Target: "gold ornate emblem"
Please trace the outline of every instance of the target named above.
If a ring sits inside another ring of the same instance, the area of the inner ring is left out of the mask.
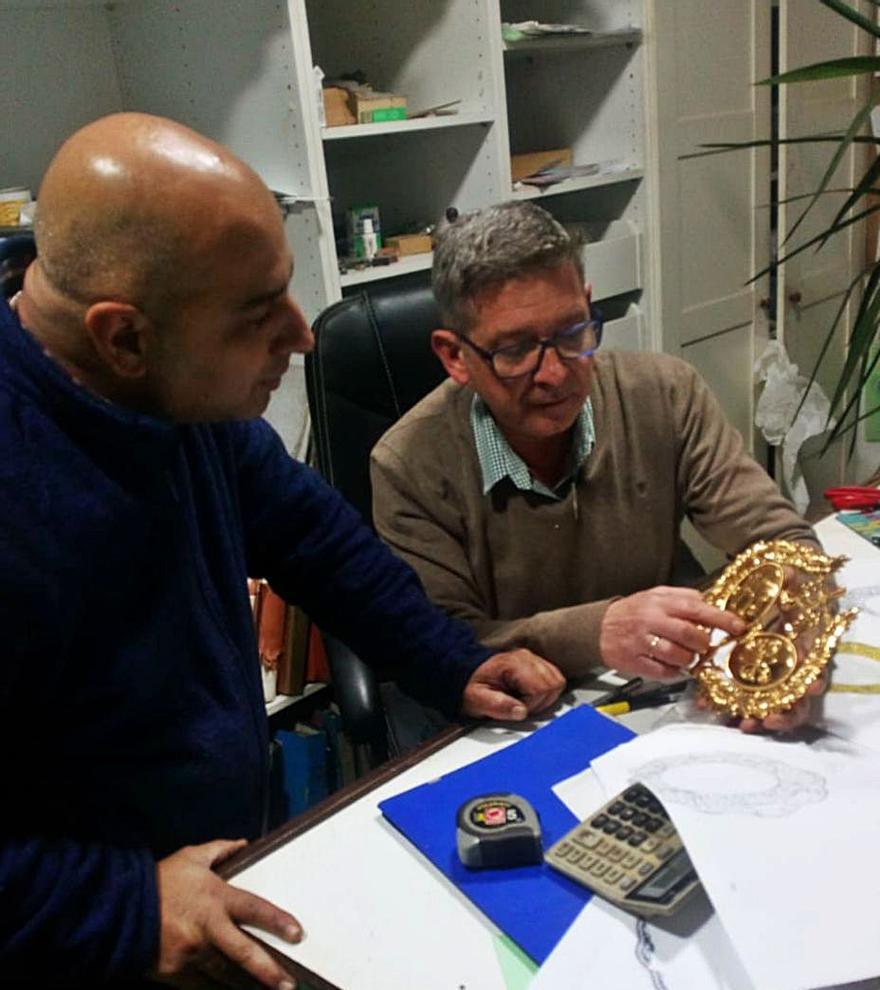
[[[739,555],[703,597],[711,604],[739,615],[750,625],[741,637],[728,637],[716,630],[709,651],[699,657],[692,670],[702,692],[717,710],[738,717],[762,718],[791,709],[821,676],[835,651],[840,637],[858,613],[857,608],[838,614],[833,601],[844,591],[834,586],[832,576],[847,560],[846,556],[829,557],[808,546],[779,540],[754,544]]]

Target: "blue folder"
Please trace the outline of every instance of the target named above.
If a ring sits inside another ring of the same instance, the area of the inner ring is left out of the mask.
[[[507,748],[449,774],[384,801],[379,806],[385,817],[445,874],[478,907],[538,964],[543,962],[590,897],[590,892],[544,864],[497,870],[476,871],[465,868],[457,857],[455,834],[457,809],[468,799],[489,792],[510,791],[527,798],[539,815],[545,849],[578,823],[576,818],[551,790],[556,783],[585,769],[593,758],[634,737],[629,729],[586,706],[581,705]]]

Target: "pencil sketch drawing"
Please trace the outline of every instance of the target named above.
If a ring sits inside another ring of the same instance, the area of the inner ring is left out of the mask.
[[[709,814],[744,814],[762,817],[790,816],[802,807],[825,800],[827,796],[826,780],[822,775],[793,766],[778,760],[734,753],[717,752],[700,754],[689,754],[651,760],[632,773],[632,780],[642,782],[664,802],[675,803]]]
[[[654,966],[655,952],[655,947],[649,931],[647,922],[640,917],[636,924],[636,940],[635,954],[638,961],[648,972],[654,990],[668,990],[667,986],[660,971]]]
[[[846,608],[858,607],[861,612],[870,614],[880,619],[880,585],[856,587],[848,588],[841,601],[841,607]]]

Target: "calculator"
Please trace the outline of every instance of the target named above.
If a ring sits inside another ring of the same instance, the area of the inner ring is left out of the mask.
[[[565,835],[546,851],[545,860],[549,865],[620,907],[644,916],[673,914],[700,886],[699,879],[681,840],[661,803],[647,788],[635,783]]]

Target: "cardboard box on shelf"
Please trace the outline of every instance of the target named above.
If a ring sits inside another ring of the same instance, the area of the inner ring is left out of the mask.
[[[533,174],[543,168],[553,165],[571,166],[573,162],[573,155],[571,147],[550,150],[511,155],[511,175],[513,183],[519,181]]]
[[[400,257],[424,253],[430,253],[432,249],[432,241],[429,234],[403,234],[388,237],[385,242],[387,246],[393,249]]]
[[[9,187],[0,190],[0,226],[17,226],[22,225],[21,213],[23,208],[32,202],[30,190],[25,187]]]
[[[356,123],[357,119],[349,105],[349,94],[346,89],[339,87],[325,87],[322,92],[326,127],[350,125]]]
[[[406,98],[388,93],[372,93],[368,95],[362,95],[354,92],[349,94],[349,106],[356,118],[357,123],[376,123],[394,120],[401,120],[406,119],[407,111],[407,103]]]

